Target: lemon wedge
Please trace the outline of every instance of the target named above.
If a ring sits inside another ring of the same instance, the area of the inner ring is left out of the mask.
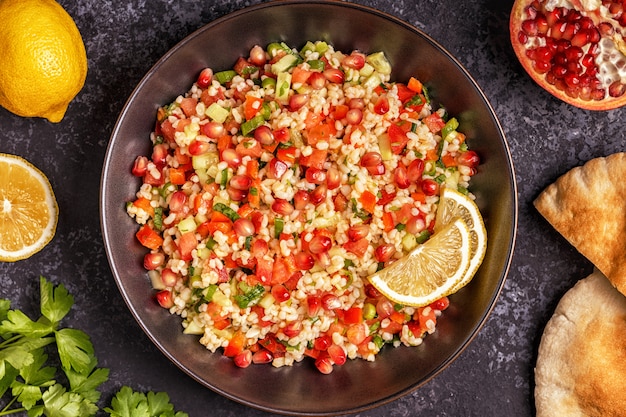
[[[390,300],[403,305],[418,307],[427,305],[451,293],[454,288],[464,279],[470,264],[470,230],[464,220],[459,217],[446,224],[427,241],[423,244],[418,246],[402,258],[397,260],[368,278],[371,284]]]
[[[453,219],[460,217],[464,220],[470,231],[470,265],[463,278],[453,289],[451,293],[456,292],[469,283],[476,273],[484,258],[486,252],[487,242],[487,235],[483,219],[479,210],[475,202],[468,196],[450,188],[444,188],[442,191],[436,215],[435,227],[434,231],[436,233]]]
[[[11,262],[27,258],[39,251],[51,240],[55,233],[58,219],[58,206],[50,183],[44,174],[29,162],[18,156],[0,153],[0,210],[0,261]]]

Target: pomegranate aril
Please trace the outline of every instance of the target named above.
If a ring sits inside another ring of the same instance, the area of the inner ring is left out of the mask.
[[[301,333],[302,329],[302,322],[300,321],[289,322],[282,330],[286,337],[292,338],[297,336]]]
[[[370,229],[369,225],[365,224],[361,224],[352,226],[348,229],[347,234],[348,238],[352,241],[357,241],[368,236]]]
[[[251,236],[256,232],[255,227],[251,220],[244,218],[238,218],[233,224],[233,228],[235,232],[238,236],[246,237]]]
[[[374,253],[375,257],[378,262],[386,262],[391,259],[391,257],[395,254],[396,250],[394,245],[388,244],[382,244],[376,248]]]
[[[341,174],[337,168],[333,166],[327,170],[326,175],[326,184],[328,189],[331,190],[335,189],[339,187],[341,183]]]
[[[322,335],[315,339],[314,344],[314,349],[315,349],[319,351],[326,351],[332,344],[332,340],[330,336],[328,335]]]
[[[345,78],[344,74],[340,69],[334,68],[328,68],[323,71],[323,74],[326,79],[327,80],[332,83],[343,84]]]
[[[346,361],[346,352],[341,346],[334,344],[330,346],[329,346],[327,350],[329,357],[334,364],[339,366],[344,364]]]
[[[394,173],[394,180],[399,189],[405,189],[409,187],[411,183],[411,182],[408,176],[407,170],[403,165],[399,164],[395,170]]]
[[[166,163],[166,159],[168,154],[169,146],[163,143],[154,146],[151,158],[154,163],[158,165],[163,165]]]
[[[160,306],[167,309],[173,307],[174,303],[171,291],[167,290],[161,290],[163,291],[159,291],[156,295],[156,299]]]
[[[148,158],[144,156],[138,156],[135,160],[133,166],[132,171],[131,171],[133,175],[138,177],[142,177],[146,174],[147,170],[148,162]]]
[[[221,156],[221,160],[225,162],[232,168],[236,169],[241,163],[241,159],[235,150],[236,149],[228,148],[223,150]]]
[[[263,125],[254,130],[254,138],[262,144],[265,145],[270,145],[274,143],[274,136],[272,131],[267,125]]]
[[[310,202],[317,206],[325,200],[328,188],[327,188],[326,184],[319,184],[315,189],[310,192],[309,197]]]
[[[225,129],[222,123],[214,122],[210,122],[201,126],[201,132],[206,136],[212,139],[217,139],[225,135]]]
[[[240,353],[236,355],[233,359],[235,365],[241,368],[247,368],[252,362],[252,353],[249,349],[245,349]]]
[[[536,36],[538,33],[536,22],[535,20],[529,19],[524,21],[523,21],[521,25],[521,28],[524,33],[529,36]]]
[[[315,235],[309,243],[309,248],[310,252],[314,254],[318,254],[326,252],[331,248],[332,244],[332,240],[328,236],[322,235]]]
[[[169,208],[171,212],[182,212],[186,206],[187,199],[187,195],[182,191],[176,191],[171,195],[169,203]]]
[[[321,307],[321,298],[317,296],[308,296],[307,299],[307,310],[309,317],[313,317],[317,316]]]
[[[321,304],[324,309],[328,311],[334,310],[340,308],[341,308],[342,304],[340,299],[336,296],[336,295],[328,293],[330,294],[325,294],[321,299]]]
[[[272,204],[271,209],[276,213],[284,216],[288,216],[292,214],[294,210],[294,207],[289,201],[282,199],[277,198]]]
[[[315,362],[315,365],[318,370],[319,371],[324,374],[328,374],[332,373],[333,369],[333,367],[332,362],[328,356],[323,356],[325,357],[318,357]]]
[[[257,364],[264,364],[269,363],[273,361],[273,356],[269,351],[265,349],[261,349],[253,354],[252,357],[252,363]]]
[[[240,190],[233,187],[229,185],[226,190],[231,200],[236,201],[242,201],[246,198],[248,194],[248,190]]]
[[[307,191],[303,190],[298,190],[294,196],[294,203],[295,209],[299,210],[303,210],[306,206],[308,203],[310,199],[309,194]]]
[[[268,177],[272,179],[280,179],[285,173],[289,169],[288,165],[284,162],[276,158],[272,158],[268,164]]]
[[[313,167],[311,167],[306,170],[305,176],[306,180],[310,183],[319,185],[319,184],[323,183],[326,179],[326,172],[323,170]]]
[[[145,255],[143,265],[146,270],[154,270],[163,264],[165,260],[165,255],[160,252],[154,253],[150,252]]]
[[[375,176],[384,175],[386,171],[385,165],[382,163],[378,164],[378,165],[366,168],[369,174]]]
[[[200,73],[197,79],[197,83],[198,87],[203,88],[207,88],[211,83],[213,75],[213,72],[211,68],[204,68]]]
[[[613,97],[621,97],[626,91],[626,85],[621,83],[620,81],[615,81],[609,86],[608,91],[610,96]]]
[[[319,90],[323,88],[326,84],[327,81],[325,75],[320,72],[313,72],[309,77],[307,81],[310,86],[315,90]]]
[[[229,183],[230,186],[238,190],[247,190],[250,188],[251,182],[250,178],[244,175],[234,175],[231,179]]]
[[[204,141],[198,140],[193,140],[190,144],[188,148],[189,153],[193,156],[196,156],[204,154],[209,151],[210,147],[209,143]]]
[[[380,153],[373,151],[369,151],[371,152],[366,152],[362,157],[360,163],[361,167],[374,167],[382,163],[382,157]]]
[[[297,252],[294,257],[294,261],[297,268],[303,270],[308,270],[312,269],[315,263],[315,260],[313,256],[305,252]]]
[[[309,95],[307,94],[295,94],[289,98],[289,107],[291,111],[296,111],[303,107],[308,103],[309,99]]]

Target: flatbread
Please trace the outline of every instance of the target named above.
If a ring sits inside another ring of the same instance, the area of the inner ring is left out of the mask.
[[[582,166],[573,168],[544,190],[534,202],[536,208],[556,230],[607,277],[619,291],[626,295],[626,153],[618,153],[605,157],[593,159]]]
[[[626,417],[626,336],[626,298],[612,286],[605,276],[596,270],[588,277],[581,280],[563,296],[545,329],[540,343],[535,372],[535,400],[538,417]]]

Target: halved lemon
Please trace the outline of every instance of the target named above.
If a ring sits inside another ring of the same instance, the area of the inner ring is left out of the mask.
[[[0,261],[11,262],[27,258],[39,251],[51,240],[55,233],[58,219],[58,206],[50,183],[45,175],[31,163],[18,156],[0,153],[0,218]]]
[[[486,252],[487,242],[487,235],[482,216],[475,202],[470,197],[450,188],[443,188],[437,211],[435,225],[435,233],[455,218],[460,217],[465,221],[470,231],[470,265],[463,279],[453,288],[452,293],[456,292],[464,286],[468,284],[476,273],[484,258]]]
[[[432,235],[430,239],[423,244],[418,246],[402,258],[397,260],[368,278],[371,284],[390,300],[403,305],[418,307],[427,305],[449,294],[464,277],[470,263],[470,231],[463,218],[457,218],[450,222],[437,232]]]

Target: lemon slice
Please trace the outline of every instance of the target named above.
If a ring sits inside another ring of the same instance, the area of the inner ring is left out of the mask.
[[[455,190],[446,187],[442,191],[436,216],[435,227],[435,233],[455,218],[460,217],[464,220],[470,230],[470,265],[464,277],[450,293],[456,292],[463,287],[468,284],[476,273],[484,258],[486,252],[487,242],[487,235],[482,216],[475,202],[469,197]]]
[[[397,260],[387,267],[377,272],[369,277],[370,283],[384,295],[391,300],[404,305],[418,307],[427,305],[451,293],[452,289],[463,279],[470,263],[470,231],[463,218],[457,218],[432,235],[430,239],[423,244],[418,246],[402,258]]]
[[[0,210],[0,261],[11,262],[27,258],[40,250],[51,240],[55,233],[58,217],[58,206],[53,193],[52,187],[44,174],[29,162],[18,156],[0,153]]]

